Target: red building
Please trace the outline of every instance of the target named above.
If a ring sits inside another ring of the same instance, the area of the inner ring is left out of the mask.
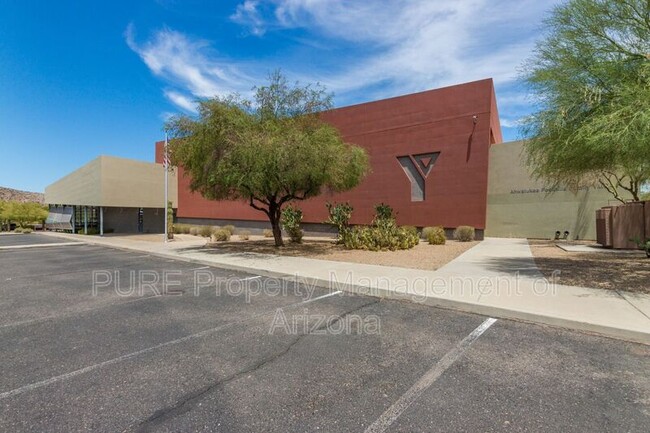
[[[489,148],[493,144],[502,142],[502,137],[492,79],[487,79],[423,92],[335,109],[322,114],[325,120],[338,128],[346,141],[364,147],[369,153],[371,172],[357,188],[341,194],[325,194],[296,204],[303,210],[307,230],[317,230],[327,217],[325,202],[349,202],[354,207],[353,224],[368,224],[372,219],[375,205],[383,202],[392,206],[396,211],[399,224],[419,227],[441,225],[450,229],[462,225],[474,225],[479,235],[485,230],[487,203]],[[254,210],[245,202],[208,200],[189,190],[189,180],[180,168],[179,174],[177,219],[182,222],[218,224],[233,223],[240,226],[266,227],[269,223],[264,213]],[[161,163],[163,142],[157,142],[156,147],[156,161]]]

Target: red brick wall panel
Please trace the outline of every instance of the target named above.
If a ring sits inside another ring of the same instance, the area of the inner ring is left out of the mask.
[[[418,226],[441,225],[451,228],[460,225],[470,225],[480,229],[484,229],[487,201],[487,179],[490,138],[499,143],[501,136],[492,80],[484,80],[385,100],[335,109],[323,114],[324,120],[337,127],[346,141],[364,147],[368,152],[372,171],[359,186],[348,192],[337,194],[326,193],[317,197],[297,204],[304,212],[304,222],[321,223],[327,218],[326,201],[349,202],[354,206],[353,223],[369,223],[374,213],[374,205],[383,202],[391,205],[398,212],[398,223]],[[180,169],[178,217],[197,218],[266,220],[266,215],[249,207],[246,203],[229,201],[219,202],[205,200],[199,195],[189,191],[189,180]],[[425,200],[420,202],[412,202],[410,183],[396,157],[431,152],[441,152],[425,182]],[[156,161],[162,160],[162,141],[156,144]],[[473,116],[478,116],[475,126]]]

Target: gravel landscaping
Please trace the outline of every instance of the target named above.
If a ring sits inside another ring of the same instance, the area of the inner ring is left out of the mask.
[[[336,244],[330,238],[304,238],[303,244],[294,244],[285,240],[285,247],[281,248],[274,247],[272,239],[259,236],[251,236],[250,240],[244,241],[237,240],[235,235],[232,241],[226,242],[210,243],[205,247],[217,249],[230,253],[239,253],[246,252],[295,256],[301,256],[309,258],[367,264],[411,268],[429,270],[436,270],[480,242],[476,241],[472,242],[458,242],[449,239],[445,245],[431,245],[422,241],[411,250],[385,251],[378,252],[359,250],[347,250]]]
[[[557,247],[554,241],[528,240],[537,265],[546,278],[550,278],[555,270],[560,270],[559,283],[563,285],[598,288],[612,290],[622,290],[632,292],[650,294],[650,261],[643,251],[622,253],[610,252],[579,253],[565,251]]]

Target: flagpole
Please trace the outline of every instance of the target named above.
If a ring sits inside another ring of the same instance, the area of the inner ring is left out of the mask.
[[[164,168],[165,172],[164,176],[165,190],[164,194],[165,198],[164,215],[164,242],[167,243],[168,241],[168,166],[169,162],[168,155],[168,134],[166,131],[165,136],[164,159]]]

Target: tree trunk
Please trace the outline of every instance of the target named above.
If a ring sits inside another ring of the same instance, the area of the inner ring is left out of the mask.
[[[284,246],[280,222],[281,212],[280,206],[278,206],[275,202],[271,202],[269,206],[269,212],[268,214],[271,225],[276,247],[280,247]]]

